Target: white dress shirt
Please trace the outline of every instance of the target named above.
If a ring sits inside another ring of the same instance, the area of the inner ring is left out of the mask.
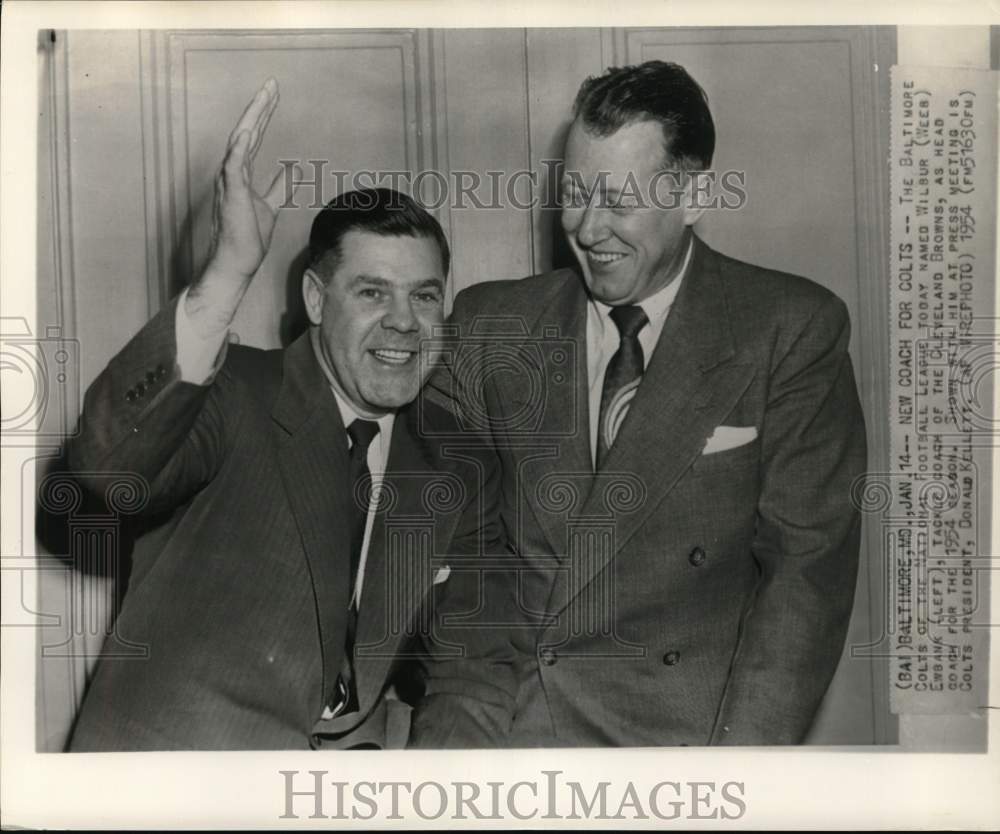
[[[592,464],[596,466],[596,453],[601,401],[604,379],[608,365],[619,347],[621,338],[617,325],[610,318],[611,307],[591,297],[588,303],[586,331],[590,444]],[[643,352],[644,370],[648,367],[653,352],[658,342],[670,309],[675,299],[691,261],[693,249],[693,238],[691,238],[684,260],[675,277],[664,287],[638,304],[646,314],[648,321],[639,332],[638,337]]]
[[[391,412],[373,421],[378,423],[379,431],[368,446],[367,461],[372,479],[372,498],[369,503],[361,554],[356,581],[351,600],[359,609],[367,557],[374,519],[378,490],[387,467],[395,414]],[[371,419],[358,414],[356,410],[331,386],[338,405],[345,428],[356,419]],[[326,371],[325,364],[320,360],[321,367]],[[352,443],[348,435],[348,444]]]
[[[183,306],[188,292],[185,288],[178,301],[175,322],[178,367],[182,381],[200,385],[210,384],[225,358],[228,341],[228,331],[207,340],[197,335]],[[391,412],[375,420],[380,426],[368,449],[367,460],[372,479],[372,498],[369,505],[357,577],[351,598],[352,603],[359,607],[363,587],[364,573],[375,511],[377,492],[387,466],[395,415]],[[345,428],[356,419],[370,419],[359,414],[331,383],[331,390],[336,400]],[[317,359],[329,382],[332,374],[312,340]],[[347,443],[352,443],[348,434]]]

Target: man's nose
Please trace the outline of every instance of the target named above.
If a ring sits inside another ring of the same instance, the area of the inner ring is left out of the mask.
[[[395,299],[389,310],[382,319],[382,326],[387,329],[391,329],[401,332],[411,332],[419,329],[419,322],[414,312],[411,300],[407,297]]]
[[[583,211],[581,220],[576,232],[577,241],[584,247],[591,247],[605,238],[606,232],[603,209],[591,202]]]

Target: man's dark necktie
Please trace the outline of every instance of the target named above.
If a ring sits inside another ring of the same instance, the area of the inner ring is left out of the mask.
[[[351,493],[351,557],[350,588],[353,593],[361,556],[370,498],[370,472],[367,461],[369,446],[379,431],[379,424],[370,420],[356,419],[348,426],[347,431],[352,443],[349,454],[349,482]]]
[[[612,308],[609,315],[618,328],[620,335],[620,345],[607,366],[602,391],[598,429],[596,463],[597,471],[601,469],[620,429],[641,380],[644,369],[644,354],[637,335],[649,320],[640,306],[630,305]]]
[[[370,482],[371,478],[367,460],[369,447],[380,428],[376,422],[356,418],[346,429],[352,442],[349,454],[350,524],[350,559],[349,605],[347,620],[344,661],[341,666],[336,689],[331,698],[334,715],[355,711],[358,707],[353,658],[358,614],[353,596],[360,564],[371,491]]]

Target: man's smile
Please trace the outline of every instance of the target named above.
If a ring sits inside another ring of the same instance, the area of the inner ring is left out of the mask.
[[[588,250],[586,254],[589,261],[594,265],[600,268],[604,268],[616,264],[627,257],[626,253],[610,252],[601,252],[592,250]]]
[[[376,359],[384,364],[392,366],[401,366],[411,362],[416,355],[416,351],[382,348],[377,349],[372,349],[369,351]]]

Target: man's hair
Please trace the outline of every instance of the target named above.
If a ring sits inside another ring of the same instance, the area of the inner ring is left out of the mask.
[[[677,166],[684,170],[706,170],[711,164],[715,142],[715,129],[705,92],[683,67],[674,63],[653,60],[638,65],[609,68],[602,76],[588,77],[581,85],[573,106],[574,118],[580,119],[588,132],[603,137],[611,135],[626,125],[644,121],[656,121],[661,125],[664,138],[664,167]]]
[[[430,238],[438,244],[444,274],[447,275],[450,265],[450,249],[439,222],[408,195],[386,188],[371,188],[345,192],[329,201],[312,222],[309,243],[309,266],[325,278],[331,277],[338,267],[342,256],[342,239],[348,232],[356,231],[391,237],[409,236]]]

